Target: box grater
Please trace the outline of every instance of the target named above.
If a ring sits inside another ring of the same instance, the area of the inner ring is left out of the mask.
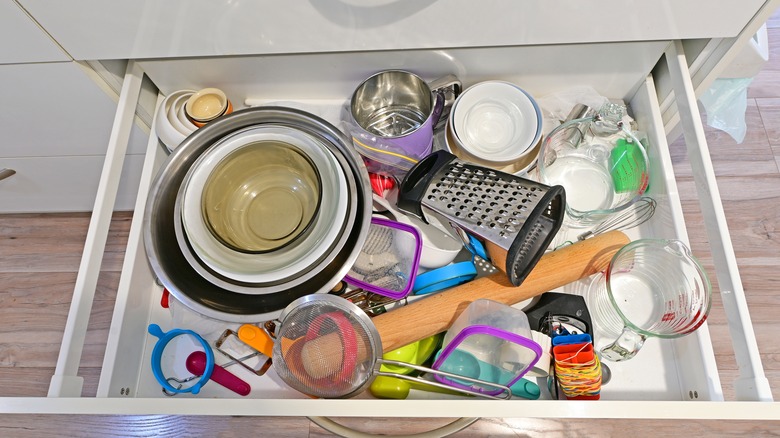
[[[562,186],[549,186],[520,177],[463,161],[447,151],[440,150],[428,156],[416,164],[405,177],[399,191],[398,207],[428,222],[433,219],[445,224],[449,223],[462,238],[468,239],[467,235],[476,236],[501,252],[500,257],[491,254],[494,264],[506,257],[506,266],[496,266],[504,271],[515,286],[519,286],[544,253],[563,222],[565,209],[565,192]]]

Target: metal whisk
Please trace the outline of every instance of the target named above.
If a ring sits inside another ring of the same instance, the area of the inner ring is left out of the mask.
[[[577,240],[582,241],[592,236],[615,230],[624,230],[638,226],[650,219],[653,215],[655,211],[657,203],[653,198],[646,196],[636,201],[631,207],[605,220],[597,225],[591,230],[579,235]]]

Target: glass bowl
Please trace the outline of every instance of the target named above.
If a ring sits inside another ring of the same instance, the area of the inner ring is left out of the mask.
[[[623,108],[612,104],[607,104],[596,116],[572,120],[564,123],[552,130],[543,141],[537,161],[537,170],[540,182],[549,185],[562,185],[566,191],[566,210],[570,225],[588,226],[630,206],[645,193],[649,180],[649,164],[645,147],[631,130],[622,122]]]
[[[201,198],[202,214],[209,229],[220,242],[236,251],[250,253],[270,252],[283,247],[306,234],[313,222],[320,207],[322,189],[319,171],[308,154],[293,144],[271,139],[265,139],[241,145],[231,150],[212,168],[205,182]],[[205,165],[203,171],[208,171],[210,166]],[[231,148],[224,144],[225,149]]]
[[[219,275],[238,282],[259,285],[278,282],[304,272],[316,263],[339,237],[346,219],[349,199],[346,177],[338,161],[329,150],[316,139],[300,131],[288,127],[263,125],[240,131],[215,144],[196,161],[188,172],[181,187],[177,203],[180,207],[181,223],[192,250],[202,262]],[[235,250],[225,245],[211,233],[202,212],[201,203],[210,169],[232,150],[260,140],[284,141],[299,146],[306,151],[319,172],[322,187],[318,213],[312,222],[311,228],[302,238],[272,252],[250,253]],[[190,260],[191,265],[197,264],[197,260]],[[182,248],[182,252],[187,252],[189,248]]]

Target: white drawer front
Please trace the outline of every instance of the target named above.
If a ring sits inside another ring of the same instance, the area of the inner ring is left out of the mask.
[[[17,173],[0,181],[0,213],[45,212],[91,211],[94,205],[98,185],[105,156],[81,156],[71,157],[0,158],[0,168],[14,169]],[[122,181],[115,206],[115,210],[132,210],[137,192],[143,161],[143,155],[129,155],[122,172]]]
[[[743,0],[739,2],[611,0],[561,0],[552,7],[547,3],[531,0],[495,0],[476,2],[468,0],[412,1],[370,0],[296,2],[281,4],[270,0],[246,2],[201,0],[197,1],[176,0],[159,2],[81,0],[58,3],[41,0],[19,1],[76,60],[100,59],[178,57],[278,53],[299,53],[508,45],[664,40],[680,38],[728,37],[737,35],[764,0]]]
[[[15,111],[5,111],[0,120],[0,129],[3,133],[3,141],[0,147],[0,157],[34,157],[90,155],[105,155],[112,124],[117,105],[75,62],[0,65],[0,79],[3,101],[19,103]],[[129,147],[130,153],[144,153],[146,134],[135,126]]]
[[[378,71],[389,69],[403,69],[411,71],[430,81],[447,74],[456,74],[465,87],[484,80],[497,79],[515,82],[538,97],[558,91],[563,83],[570,87],[591,86],[603,95],[621,98],[632,95],[663,54],[669,41],[644,41],[619,43],[552,45],[405,51],[395,50],[385,52],[296,54],[232,57],[208,59],[167,59],[138,61],[163,94],[186,88],[220,87],[236,105],[241,106],[247,98],[270,100],[334,99],[346,101],[357,86],[364,80]]]

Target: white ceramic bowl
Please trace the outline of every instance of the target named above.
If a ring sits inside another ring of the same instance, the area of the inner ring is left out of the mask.
[[[184,124],[179,118],[178,113],[184,106],[188,100],[192,96],[191,92],[190,93],[182,94],[173,100],[172,104],[168,110],[167,117],[170,123],[181,133],[186,136],[192,133],[198,127],[196,127],[190,123],[191,127]]]
[[[480,159],[465,152],[459,145],[454,136],[449,120],[448,119],[445,130],[445,142],[446,150],[464,161],[468,161],[479,165],[515,175],[521,176],[526,174],[536,166],[538,157],[541,147],[541,139],[537,144],[530,148],[516,160],[508,163],[497,163]]]
[[[187,136],[178,129],[171,121],[169,117],[169,113],[173,107],[174,102],[182,97],[186,98],[195,91],[189,90],[180,90],[171,93],[163,99],[156,113],[155,120],[155,124],[156,134],[169,151],[173,151]]]
[[[185,113],[194,121],[204,123],[212,120],[224,114],[229,109],[229,102],[225,93],[221,90],[217,88],[204,88],[191,95],[185,105]]]
[[[324,144],[304,133],[284,126],[264,125],[240,131],[211,146],[193,165],[185,178],[179,193],[182,225],[194,252],[211,269],[224,277],[246,283],[259,284],[279,281],[302,272],[322,257],[339,235],[346,217],[348,199],[346,178],[337,160]],[[243,145],[263,140],[276,140],[296,145],[305,150],[320,172],[322,188],[321,208],[308,235],[293,244],[269,253],[249,254],[232,250],[217,240],[208,229],[202,215],[201,200],[205,183],[212,169],[226,156]]]
[[[522,89],[508,82],[498,81],[485,81],[469,87],[459,96],[453,106],[449,120],[459,147],[469,154],[484,161],[495,163],[508,163],[518,160],[530,148],[536,145],[541,137],[542,121],[540,109],[534,99]]]
[[[176,113],[176,117],[186,130],[191,133],[199,128],[187,117],[185,110],[185,105],[186,101],[180,104],[179,103]]]

